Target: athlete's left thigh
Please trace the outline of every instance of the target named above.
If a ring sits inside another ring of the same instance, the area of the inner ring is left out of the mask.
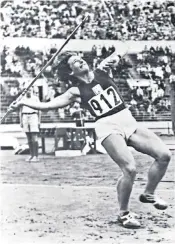
[[[166,159],[170,158],[170,152],[167,147],[161,139],[154,133],[150,130],[144,127],[142,127],[140,126],[131,136],[129,139],[128,144],[128,145],[133,147],[134,148],[138,151],[142,153],[147,154],[156,159],[162,158],[166,158]]]

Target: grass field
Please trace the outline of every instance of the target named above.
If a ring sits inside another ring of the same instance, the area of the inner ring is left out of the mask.
[[[167,172],[157,190],[157,194],[169,202],[169,208],[164,211],[159,211],[149,204],[143,204],[138,201],[139,194],[143,191],[146,183],[147,171],[153,160],[148,156],[134,152],[135,157],[138,165],[138,172],[131,198],[131,210],[139,214],[141,223],[141,229],[133,230],[123,228],[117,221],[118,206],[116,192],[116,183],[120,173],[118,166],[106,155],[90,155],[78,157],[64,158],[57,158],[53,156],[40,156],[40,163],[29,163],[25,162],[25,155],[18,155],[14,156],[11,151],[1,153],[1,244],[43,244],[78,243],[120,244],[155,243],[175,243],[174,225],[175,221],[174,210],[175,204],[174,200],[175,160],[175,155],[174,153]]]

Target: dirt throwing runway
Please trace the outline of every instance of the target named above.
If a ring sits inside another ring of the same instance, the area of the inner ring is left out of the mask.
[[[175,155],[174,155],[166,175],[158,188],[157,193],[169,203],[169,208],[164,211],[159,211],[149,204],[143,204],[138,201],[139,194],[143,191],[146,181],[146,173],[152,161],[150,157],[138,153],[134,153],[138,166],[138,173],[131,198],[131,210],[138,214],[142,225],[141,229],[135,230],[131,230],[121,227],[117,220],[118,207],[115,186],[120,173],[116,164],[106,155],[95,155],[71,158],[41,157],[40,163],[25,163],[25,155],[17,156],[11,155],[8,153],[1,156],[1,241],[2,244],[57,244],[63,243],[70,244],[88,243],[113,244],[162,243],[175,243],[174,230],[174,189],[174,169]]]

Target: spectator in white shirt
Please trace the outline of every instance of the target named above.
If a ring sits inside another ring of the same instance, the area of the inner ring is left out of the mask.
[[[37,162],[39,161],[38,156],[38,136],[40,124],[40,111],[35,110],[26,106],[22,106],[20,110],[20,122],[21,126],[26,134],[29,147],[30,151],[30,157],[25,161],[33,162]],[[34,95],[33,94],[33,88],[31,88],[27,91],[26,95],[26,99],[29,100],[37,101],[40,99]]]
[[[157,91],[157,97],[160,98],[164,96],[164,90],[163,89],[159,87],[159,89]]]

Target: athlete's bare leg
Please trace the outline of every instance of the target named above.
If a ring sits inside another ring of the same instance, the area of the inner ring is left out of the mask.
[[[161,139],[150,130],[147,129],[143,127],[139,127],[133,135],[129,138],[128,145],[132,146],[133,147],[138,151],[143,153],[149,155],[155,159],[155,160],[150,169],[148,173],[148,180],[145,191],[145,194],[154,194],[154,192],[159,182],[160,182],[166,171],[171,157],[171,153]]]
[[[110,134],[102,143],[102,144],[111,158],[116,162],[121,169],[123,173],[123,176],[119,179],[117,187],[119,205],[120,209],[120,213],[128,211],[128,208],[129,200],[133,185],[136,174],[136,166],[134,158],[132,154],[128,148],[124,139],[121,135],[114,134]]]

